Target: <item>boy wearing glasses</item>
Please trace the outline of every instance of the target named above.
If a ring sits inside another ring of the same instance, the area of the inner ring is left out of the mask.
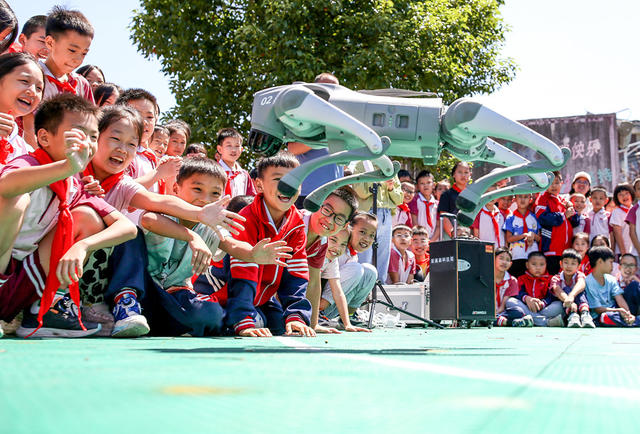
[[[352,190],[347,187],[342,187],[331,193],[325,200],[319,210],[313,213],[306,210],[301,211],[307,237],[305,247],[309,271],[309,282],[307,290],[307,298],[312,305],[311,326],[318,332],[332,332],[333,330],[318,325],[318,318],[320,299],[322,290],[321,283],[321,272],[324,262],[327,249],[327,237],[332,235],[344,229],[358,207],[358,203]]]
[[[408,226],[398,225],[393,229],[392,238],[393,245],[390,257],[387,284],[409,284],[413,283],[415,272],[416,274],[416,263],[415,256],[409,249],[412,239],[412,231]]]
[[[392,217],[392,224],[395,228],[396,225],[405,225],[411,227],[413,226],[412,223],[411,213],[409,205],[412,201],[415,195],[415,190],[416,188],[414,184],[410,182],[401,182],[401,188],[403,196],[403,203],[397,206],[396,214]]]

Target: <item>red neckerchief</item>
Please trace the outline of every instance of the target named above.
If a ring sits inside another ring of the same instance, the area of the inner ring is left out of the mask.
[[[68,196],[72,183],[72,178],[70,177],[51,183],[49,187],[60,201],[59,208],[60,213],[58,219],[50,256],[49,269],[44,290],[42,296],[38,316],[38,327],[28,337],[30,336],[42,326],[42,320],[43,316],[50,308],[56,292],[60,287],[60,282],[56,276],[56,272],[58,264],[61,258],[69,249],[74,244],[73,233],[73,219],[68,201]],[[86,330],[81,320],[79,285],[77,281],[69,286],[71,298],[78,308],[78,317],[81,327]],[[50,164],[54,162],[47,152],[42,147],[29,154],[29,155],[35,158],[41,165]]]
[[[410,214],[410,210],[407,204],[403,203],[399,205],[398,204],[398,209],[407,213]]]
[[[460,193],[462,190],[463,189],[458,188],[456,184],[454,183],[452,187],[456,192]]]
[[[416,255],[416,264],[421,268],[425,265],[424,270],[425,274],[429,272],[430,253],[426,252],[425,251],[425,256],[423,260],[418,260]]]
[[[354,250],[351,245],[348,245],[348,249],[351,256],[355,256],[357,255],[357,251]]]
[[[225,195],[232,195],[231,185],[231,181],[236,177],[242,173],[241,171],[226,171],[227,177],[227,182],[225,186]]]
[[[495,291],[496,297],[496,306],[500,306],[502,297],[500,293],[500,288],[504,285],[509,281],[511,276],[510,276],[508,272],[505,272],[504,276],[502,281],[496,283],[495,287],[496,289],[496,293]]]
[[[74,94],[77,94],[76,88],[78,81],[69,75],[68,76],[68,81],[64,82],[60,81],[54,77],[49,75],[46,75],[47,80],[55,85],[59,92],[63,93],[66,92]]]
[[[587,257],[586,253],[580,264],[578,270],[582,272],[585,276],[591,273],[592,271],[589,260],[588,255]]]
[[[1,165],[5,165],[7,161],[6,161],[8,156],[12,153],[13,153],[14,149],[10,142],[5,138],[3,137],[4,138],[0,138],[0,163]],[[9,110],[7,114],[12,115],[11,110]]]
[[[430,212],[430,208],[433,204],[433,202],[426,200],[422,199],[423,196],[419,197],[419,199],[424,203],[426,210],[427,223],[431,229],[432,228],[434,227],[433,224]]]
[[[115,186],[121,181],[124,175],[124,171],[111,175],[104,179],[100,184],[103,190],[107,193]],[[82,177],[88,176],[92,176],[95,180],[96,178],[94,170],[92,163],[89,163],[86,168],[82,173]]]
[[[524,216],[516,209],[514,212],[514,216],[521,218],[523,222],[523,234],[529,233],[528,232],[528,228],[526,220],[527,216],[530,214],[529,210],[526,211]]]
[[[626,207],[622,206],[624,205],[619,205],[619,208],[627,214],[628,213],[630,208]]]
[[[138,154],[145,156],[147,159],[153,163],[154,168],[158,168],[158,160],[156,154],[145,147],[142,151],[138,151]],[[162,179],[158,181],[158,192],[163,195],[166,194],[166,181]]]
[[[8,156],[14,151],[14,149],[10,142],[5,138],[3,137],[4,138],[0,138],[0,165],[5,165],[7,161],[6,161]]]
[[[488,211],[483,207],[481,211],[490,217],[493,225],[494,233],[496,239],[497,247],[500,247],[500,235],[499,237],[500,232],[499,225],[496,217],[498,213],[493,213]]]

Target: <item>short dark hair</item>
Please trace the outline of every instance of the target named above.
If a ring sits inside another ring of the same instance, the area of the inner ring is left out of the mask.
[[[121,119],[128,119],[133,125],[140,143],[144,128],[144,123],[140,114],[134,109],[130,107],[122,105],[117,105],[106,107],[100,111],[98,128],[100,133],[103,133],[111,124],[120,120]]]
[[[181,131],[185,134],[187,143],[189,141],[191,134],[191,129],[188,123],[180,119],[174,119],[165,124],[165,126],[168,130],[170,135],[179,131]]]
[[[569,249],[565,249],[562,253],[561,258],[561,260],[568,259],[573,259],[577,261],[580,263],[582,259],[581,255],[575,250],[570,248]]]
[[[625,253],[620,256],[620,263],[622,260],[622,258],[628,257],[633,258],[634,261],[637,267],[638,261],[638,260],[636,256],[630,253]]]
[[[164,125],[160,125],[158,124],[154,126],[154,130],[151,137],[153,138],[153,136],[157,133],[163,133],[167,135],[168,137],[169,133],[169,131]]]
[[[38,62],[31,54],[23,52],[18,52],[16,53],[9,53],[0,55],[0,79],[6,75],[10,73],[16,68],[27,64],[30,62],[34,63],[41,72],[44,86],[46,87],[47,80],[45,78],[44,72]],[[44,94],[44,87],[43,92]]]
[[[96,105],[101,106],[115,93],[119,95],[124,91],[119,86],[113,83],[102,83],[96,87],[96,88],[93,92],[94,98]]]
[[[196,174],[203,174],[211,176],[220,180],[226,185],[227,177],[225,172],[220,165],[215,162],[215,161],[200,155],[194,155],[183,158],[182,165],[176,178],[176,183],[181,184],[186,179]]]
[[[426,170],[421,170],[416,177],[416,183],[418,183],[421,178],[430,177],[433,179],[434,177],[432,173],[430,171]]]
[[[68,31],[74,31],[84,36],[94,37],[94,28],[84,14],[76,10],[70,10],[60,6],[54,6],[47,18],[46,23],[46,35],[56,38]]]
[[[256,165],[257,173],[257,178],[263,179],[264,174],[265,170],[270,167],[295,168],[299,166],[299,162],[294,155],[285,151],[281,151],[276,154],[270,157],[264,157],[259,160]]]
[[[18,35],[18,21],[13,10],[4,0],[0,0],[0,28],[4,29],[11,28],[11,31],[4,40],[0,41],[0,53],[2,53],[9,49],[11,45],[15,40]]]
[[[25,23],[22,28],[21,34],[23,34],[28,38],[30,38],[32,34],[36,32],[40,29],[44,29],[46,25],[47,17],[46,15],[35,15],[28,19]]]
[[[407,177],[412,178],[412,176],[410,172],[408,170],[404,169],[400,169],[397,174],[398,178]]]
[[[232,198],[227,206],[227,210],[233,212],[237,213],[247,206],[254,202],[254,196],[248,195],[240,195]]]
[[[597,247],[593,247],[588,250],[587,254],[589,258],[589,263],[592,268],[595,268],[596,264],[599,259],[606,261],[610,259],[615,259],[614,252],[610,248],[602,246]]]
[[[594,192],[602,192],[605,196],[606,199],[608,196],[608,192],[604,186],[597,186],[590,189],[590,196],[592,196]]]
[[[200,154],[207,155],[207,151],[205,145],[201,143],[192,143],[186,147],[185,154],[186,155],[196,154]]]
[[[355,193],[350,187],[344,186],[333,191],[329,196],[335,196],[341,199],[345,202],[350,206],[351,210],[350,214],[347,216],[347,220],[350,220],[358,209],[359,204]]]
[[[459,161],[455,163],[451,171],[451,177],[453,177],[455,172],[459,166],[464,165],[465,165],[469,166],[468,162],[463,161]]]
[[[617,197],[620,192],[625,191],[629,192],[632,198],[632,200],[635,196],[635,191],[631,185],[627,183],[621,183],[616,186],[613,193],[613,199],[616,206],[620,206],[621,204],[618,199],[618,197]]]
[[[236,129],[232,128],[221,128],[217,133],[217,145],[222,145],[223,141],[227,138],[239,138],[242,142],[243,138],[242,136]]]
[[[500,247],[495,250],[495,257],[497,257],[502,254],[506,254],[505,253],[509,255],[510,260],[512,260],[512,255],[509,248],[504,246],[502,247]]]
[[[591,241],[590,246],[593,247],[595,241],[598,240],[603,240],[607,246],[608,247],[612,246],[611,245],[611,243],[609,237],[601,234],[600,235],[596,235]]]
[[[76,72],[86,78],[93,70],[97,70],[102,76],[106,82],[106,78],[104,73],[98,66],[94,65],[87,64],[82,66],[76,70]]]
[[[429,237],[429,232],[426,227],[422,226],[414,226],[412,230],[412,236],[424,236]]]
[[[40,129],[44,129],[52,134],[56,134],[59,126],[64,118],[65,113],[81,113],[93,116],[97,118],[100,110],[99,108],[84,98],[71,93],[64,93],[55,96],[42,103],[35,116],[34,124],[36,134]]]
[[[531,260],[532,258],[539,257],[544,258],[546,263],[546,256],[540,251],[533,251],[528,254],[527,261]]]
[[[354,214],[354,215],[351,220],[351,226],[355,226],[359,221],[368,221],[376,224],[377,226],[378,219],[376,215],[369,212],[363,212],[359,211]]]
[[[409,232],[413,235],[411,227],[401,224],[398,225],[394,226],[392,230],[392,236],[395,235],[396,231],[400,230],[404,230]]]
[[[154,95],[147,91],[143,89],[139,88],[132,88],[126,90],[120,94],[119,98],[117,99],[116,104],[126,104],[131,101],[140,100],[147,100],[151,102],[154,106],[156,111],[156,115],[158,115],[160,110],[158,105],[157,100]]]

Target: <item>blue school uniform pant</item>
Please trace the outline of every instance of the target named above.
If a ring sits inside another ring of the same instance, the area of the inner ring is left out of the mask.
[[[137,236],[133,239],[115,246],[110,256],[108,268],[109,280],[105,293],[105,301],[111,305],[115,296],[124,289],[132,289],[136,291],[139,300],[144,298],[147,280],[145,276],[148,263],[148,255],[143,233],[139,228]]]
[[[577,306],[578,310],[578,312],[580,312],[586,307],[587,311],[589,308],[588,301],[586,295],[586,290],[585,290],[579,294],[574,298],[574,302]],[[572,288],[571,286],[565,286],[561,289],[568,295],[571,292]],[[567,309],[565,313],[570,313],[570,309]]]
[[[343,265],[340,269],[340,282],[349,308],[359,308],[371,292],[376,281],[377,277],[377,270],[370,264],[363,264],[352,262]],[[339,312],[328,283],[327,283],[322,295],[323,298],[331,303],[323,310],[323,314],[329,318],[339,317]]]
[[[535,326],[547,326],[548,319],[564,313],[563,304],[559,301],[554,301],[538,312],[532,312],[525,303],[514,297],[510,297],[506,302],[505,311],[500,315],[507,317],[508,320],[518,319],[523,317],[526,315],[530,315],[533,319]]]
[[[606,312],[600,315],[596,320],[598,326],[607,327],[640,327],[640,285],[637,281],[633,281],[624,289],[624,293],[622,294],[629,307],[629,311],[636,316],[635,322],[632,325],[627,323],[619,312]]]

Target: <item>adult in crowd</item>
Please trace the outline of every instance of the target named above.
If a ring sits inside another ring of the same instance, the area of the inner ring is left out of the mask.
[[[317,169],[306,177],[301,186],[301,191],[296,203],[297,208],[302,209],[304,200],[307,196],[317,188],[333,180],[343,177],[343,167],[335,164],[328,164]],[[301,165],[306,162],[329,154],[328,149],[314,149],[300,142],[290,142],[288,145],[288,151],[295,155]],[[321,73],[315,78],[314,83],[320,83],[339,84],[339,80],[332,74],[328,73]]]

